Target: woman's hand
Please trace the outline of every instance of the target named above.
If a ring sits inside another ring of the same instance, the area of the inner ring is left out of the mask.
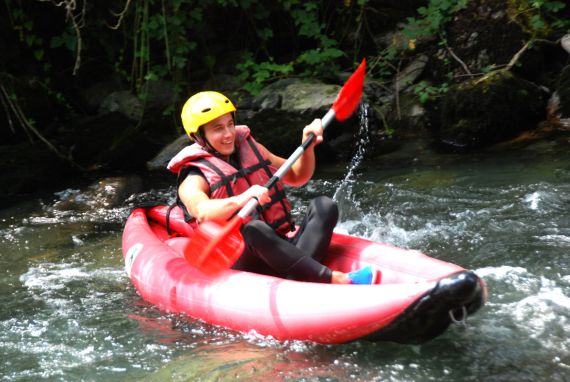
[[[256,198],[261,206],[272,201],[269,195],[269,191],[266,187],[259,185],[253,185],[243,193],[244,199],[244,205],[252,198]]]
[[[312,146],[319,144],[323,141],[323,134],[324,130],[322,126],[322,122],[321,119],[315,119],[311,124],[306,126],[303,130],[302,143],[303,143],[309,138],[311,134],[314,134],[315,138],[313,142]]]

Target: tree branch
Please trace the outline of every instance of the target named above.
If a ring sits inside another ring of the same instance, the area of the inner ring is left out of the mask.
[[[73,71],[73,75],[76,75],[80,67],[81,59],[82,42],[80,29],[84,26],[84,20],[86,12],[86,1],[88,0],[83,0],[83,4],[81,12],[78,14],[73,13],[77,10],[77,5],[76,0],[65,0],[58,2],[51,0],[36,0],[42,2],[48,2],[52,4],[57,7],[65,6],[66,20],[70,20],[70,21],[75,32],[77,42],[76,43],[76,55],[74,67]]]
[[[446,42],[445,45],[446,49],[451,56],[459,63],[467,74],[470,75],[472,74],[468,67],[453,51],[448,45]]]
[[[111,11],[115,17],[119,18],[118,19],[115,25],[113,26],[108,25],[109,28],[115,30],[117,30],[120,26],[124,17],[127,12],[131,2],[131,0],[127,0],[127,1],[122,11],[118,13]]]

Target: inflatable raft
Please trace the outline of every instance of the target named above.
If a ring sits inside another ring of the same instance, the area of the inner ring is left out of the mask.
[[[429,340],[443,333],[452,322],[464,320],[484,304],[486,297],[486,285],[477,275],[456,265],[429,257],[417,251],[407,250],[357,237],[335,233],[324,263],[333,269],[348,272],[369,265],[376,265],[381,271],[381,283],[377,285],[335,285],[293,281],[271,276],[228,269],[212,276],[201,273],[187,262],[182,253],[193,232],[192,225],[185,223],[180,210],[175,207],[167,220],[167,206],[137,208],[130,214],[124,229],[122,245],[126,271],[142,298],[168,312],[179,312],[211,324],[246,333],[255,333],[281,340],[303,340],[326,344],[342,343],[360,339],[416,344]]]

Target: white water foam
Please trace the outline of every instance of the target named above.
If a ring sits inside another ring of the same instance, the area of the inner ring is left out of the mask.
[[[107,363],[115,357],[130,359],[129,366],[133,368],[142,367],[136,361],[140,355],[145,359],[152,358],[169,359],[171,352],[167,347],[141,343],[133,354],[132,338],[126,333],[117,330],[117,325],[127,328],[128,318],[116,314],[117,306],[124,307],[124,286],[129,284],[121,268],[106,268],[90,269],[88,265],[44,263],[29,268],[27,272],[20,276],[20,280],[30,297],[37,301],[26,319],[16,317],[0,322],[0,347],[12,353],[19,353],[31,367],[25,370],[16,370],[6,377],[17,380],[23,378],[38,379],[55,378],[66,375],[74,369],[81,373],[88,369],[91,376],[100,373],[104,374],[110,370]],[[103,327],[93,324],[108,321],[108,326]]]
[[[538,205],[541,200],[541,197],[539,192],[532,192],[534,193],[525,196],[523,200],[528,206],[531,210],[536,210],[538,209]]]
[[[480,276],[487,281],[489,288],[489,301],[487,306],[495,311],[493,315],[497,318],[493,326],[497,326],[493,330],[499,330],[501,324],[503,330],[512,331],[511,336],[518,336],[523,335],[535,340],[543,347],[549,350],[556,350],[561,356],[570,356],[570,299],[562,288],[554,281],[542,276],[533,275],[524,267],[501,266],[481,268],[474,271]],[[500,289],[502,293],[496,293]],[[514,329],[510,326],[514,324]],[[507,284],[502,286],[498,284]]]

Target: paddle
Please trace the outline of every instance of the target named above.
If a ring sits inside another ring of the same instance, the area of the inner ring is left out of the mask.
[[[220,222],[209,220],[199,224],[186,248],[184,256],[191,264],[205,273],[212,274],[232,266],[244,250],[244,241],[239,229],[246,218],[254,211],[258,204],[257,199],[253,198],[231,219],[227,222]],[[360,102],[363,90],[366,62],[364,58],[357,69],[346,82],[340,91],[331,108],[322,119],[322,125],[324,130],[334,119],[342,121],[351,116]],[[293,153],[264,186],[269,189],[274,186],[302,155],[313,142],[316,136],[312,135],[296,149]]]

